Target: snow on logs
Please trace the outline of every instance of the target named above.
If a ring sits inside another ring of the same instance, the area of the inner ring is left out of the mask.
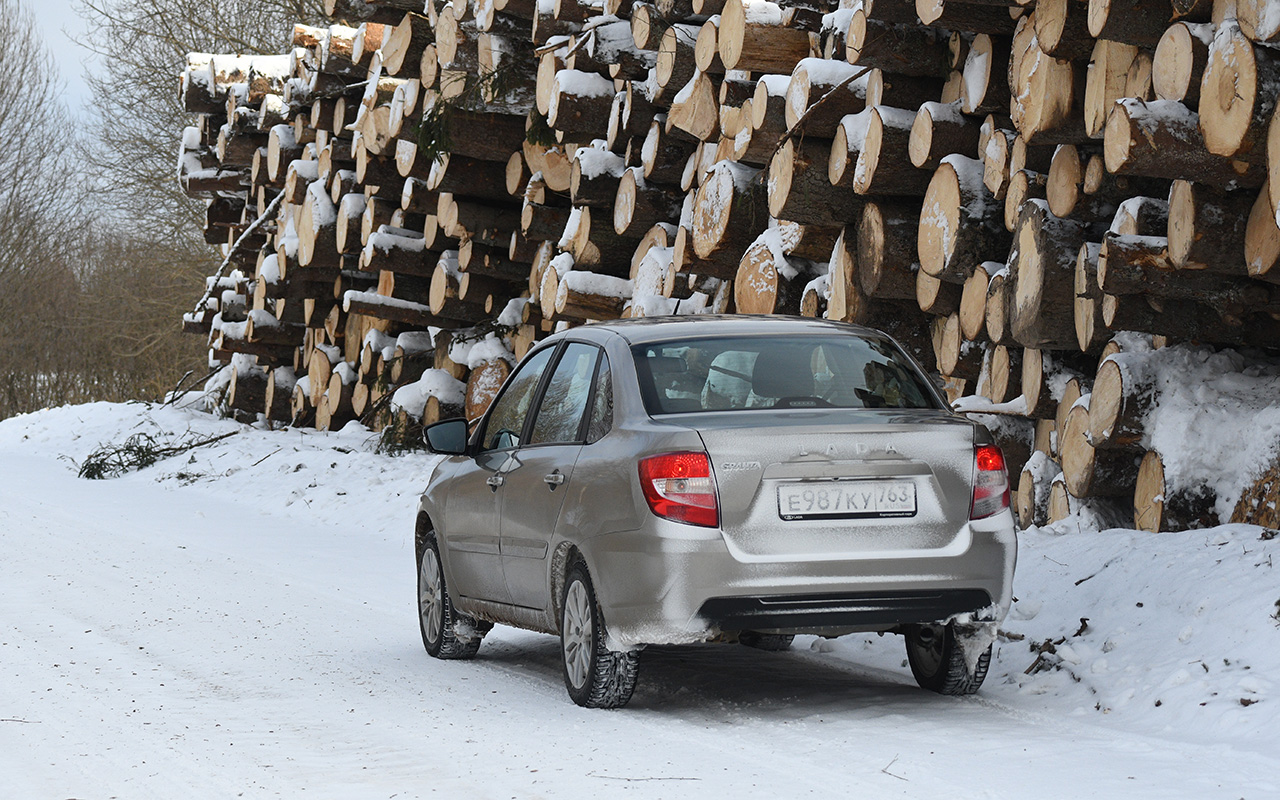
[[[444,414],[481,415],[518,356],[549,331],[598,319],[712,311],[819,315],[887,327],[946,378],[950,399],[986,417],[1011,452],[1037,451],[1014,459],[1018,520],[1035,525],[1081,509],[1111,512],[1122,497],[1142,527],[1172,529],[1231,512],[1222,485],[1210,489],[1160,440],[1161,372],[1134,366],[1168,351],[1169,369],[1191,370],[1175,354],[1235,346],[1280,350],[1280,124],[1272,123],[1280,87],[1280,18],[1261,0],[1239,0],[1232,16],[1159,0],[1037,0],[1033,3],[876,2],[813,4],[748,0],[599,4],[455,1],[426,7],[332,2],[330,11],[354,25],[296,26],[282,56],[191,55],[181,71],[180,98],[197,120],[181,136],[176,176],[187,195],[206,200],[205,241],[222,247],[227,263],[183,328],[207,336],[215,361],[256,359],[258,367],[237,372],[231,399],[236,409],[331,429],[353,419],[408,435]],[[1247,369],[1270,375],[1261,354]]]

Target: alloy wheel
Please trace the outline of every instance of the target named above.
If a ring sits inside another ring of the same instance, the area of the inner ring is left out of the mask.
[[[580,581],[574,581],[566,593],[564,615],[565,624],[563,632],[563,652],[568,677],[573,685],[580,688],[586,684],[589,675],[591,658],[594,647],[593,617],[589,592]]]

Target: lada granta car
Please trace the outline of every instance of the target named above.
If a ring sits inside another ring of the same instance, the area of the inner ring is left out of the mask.
[[[583,326],[550,337],[527,355],[470,434],[465,420],[442,421],[424,431],[430,449],[444,455],[421,497],[416,534],[421,634],[428,653],[439,658],[469,658],[494,622],[560,635],[564,678],[570,697],[584,707],[619,707],[631,698],[644,645],[724,641],[783,650],[799,632],[829,637],[869,631],[902,633],[913,675],[921,687],[946,694],[974,693],[986,675],[995,629],[1009,609],[1016,543],[1004,457],[986,429],[954,413],[915,362],[887,335],[857,326],[811,319],[733,316],[633,320]]]

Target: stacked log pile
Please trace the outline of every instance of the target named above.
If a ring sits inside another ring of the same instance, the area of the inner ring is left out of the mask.
[[[886,329],[946,381],[949,397],[967,411],[986,414],[1010,453],[1022,525],[1058,520],[1081,506],[1129,509],[1139,526],[1164,531],[1206,521],[1202,506],[1171,501],[1196,487],[1166,487],[1140,413],[1145,386],[1120,367],[1128,350],[1185,341],[1211,347],[1280,348],[1280,126],[1271,124],[1280,84],[1280,19],[1263,0],[833,0],[829,2],[581,0],[428,0],[421,11],[394,0],[335,0],[330,27],[297,26],[286,56],[190,55],[181,95],[198,122],[183,133],[178,176],[188,195],[208,200],[206,237],[227,259],[184,328],[208,336],[214,359],[254,356],[258,369],[237,371],[231,403],[283,421],[333,429],[352,419],[408,431],[459,411],[476,419],[516,360],[547,332],[596,319],[714,312],[806,314]]]

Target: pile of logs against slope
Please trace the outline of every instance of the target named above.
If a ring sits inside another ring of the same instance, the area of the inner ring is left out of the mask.
[[[206,239],[227,257],[183,327],[208,337],[213,359],[233,365],[230,404],[275,420],[332,429],[352,419],[407,432],[447,415],[480,415],[517,359],[546,332],[596,319],[710,312],[802,314],[863,323],[887,330],[947,381],[949,395],[966,409],[994,415],[1015,476],[1017,516],[1023,525],[1061,518],[1082,507],[1132,516],[1139,527],[1163,531],[1211,521],[1203,486],[1174,485],[1143,427],[1152,389],[1123,367],[1126,349],[1176,344],[1280,353],[1280,124],[1271,124],[1280,87],[1280,12],[1267,0],[847,0],[778,4],[761,0],[426,0],[326,0],[329,27],[295,26],[290,50],[281,56],[190,55],[181,80],[182,100],[197,121],[182,134],[178,180],[190,196],[207,200]]]

